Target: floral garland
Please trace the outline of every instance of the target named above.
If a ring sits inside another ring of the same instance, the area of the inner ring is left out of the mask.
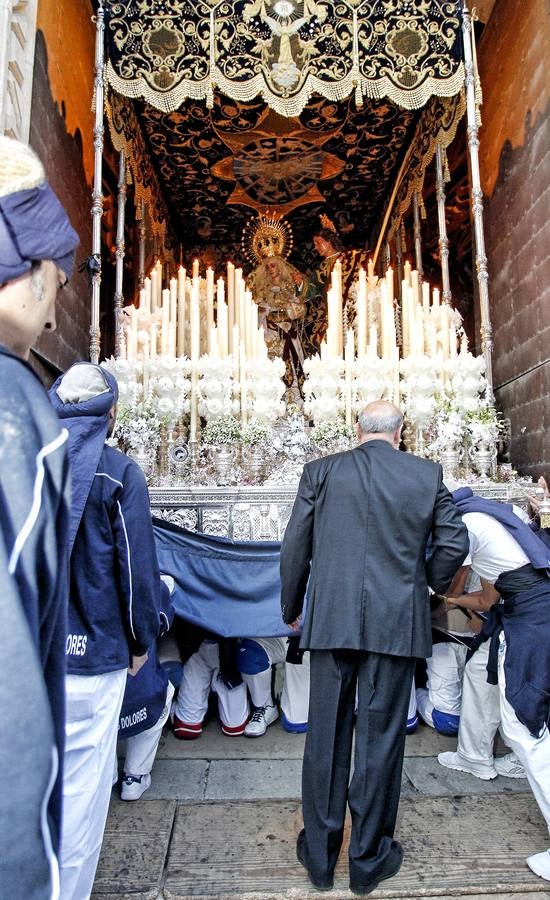
[[[339,357],[332,357],[322,360],[319,355],[304,360],[303,368],[306,375],[303,387],[304,393],[304,412],[317,423],[328,420],[333,420],[343,415],[345,407],[345,396],[344,361]]]
[[[221,359],[206,355],[199,360],[199,379],[198,383],[199,409],[200,415],[208,421],[221,416],[229,416],[239,414],[239,403],[235,396],[239,386],[234,379],[234,364],[232,358]]]
[[[278,418],[284,416],[286,408],[283,398],[285,387],[283,379],[286,369],[284,361],[278,357],[273,359],[255,359],[249,360],[246,366],[246,409],[254,419],[273,423]]]

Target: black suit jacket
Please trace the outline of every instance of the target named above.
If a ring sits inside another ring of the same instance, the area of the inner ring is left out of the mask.
[[[396,450],[385,440],[370,440],[351,450],[306,464],[281,549],[282,617],[289,624],[301,614],[307,585],[307,605],[300,646],[313,649],[351,648],[411,658],[431,655],[431,621],[427,586],[444,593],[468,552],[468,533],[442,481],[441,465]],[[431,557],[426,563],[426,549],[431,538]]]

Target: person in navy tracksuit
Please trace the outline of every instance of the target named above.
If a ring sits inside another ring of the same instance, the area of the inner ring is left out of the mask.
[[[121,799],[127,801],[138,800],[151,784],[151,771],[164,725],[168,719],[176,685],[170,679],[175,677],[160,661],[155,640],[149,649],[147,661],[135,676],[127,679],[123,702],[119,720],[118,740],[126,740],[126,748],[121,789]],[[170,594],[174,588],[174,579],[168,575],[161,575],[162,587],[158,638],[167,633],[175,616]]]
[[[91,894],[110,798],[119,716],[128,672],[137,675],[158,632],[161,582],[155,547],[146,482],[141,470],[133,460],[104,443],[114,426],[118,392],[115,378],[102,367],[78,362],[50,388],[50,399],[68,432],[72,482],[72,504],[69,531],[70,574],[68,625],[66,641],[67,674],[66,685],[67,711],[61,859],[61,900],[85,900]]]

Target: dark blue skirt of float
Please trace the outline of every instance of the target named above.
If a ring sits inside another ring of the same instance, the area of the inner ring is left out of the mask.
[[[279,542],[235,542],[228,539],[191,532],[163,520],[153,518],[157,553],[161,572],[171,575],[176,582],[172,602],[178,616],[223,637],[271,637],[295,634],[282,620],[280,603]]]

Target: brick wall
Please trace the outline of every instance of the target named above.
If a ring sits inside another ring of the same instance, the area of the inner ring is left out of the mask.
[[[59,0],[55,5],[55,15],[62,21],[65,8],[79,11],[80,29],[89,31],[87,43],[79,37],[79,51],[88,48],[89,59],[75,58],[68,51],[71,46],[71,36],[58,28],[54,29],[43,24],[47,31],[37,30],[30,135],[29,142],[42,159],[48,179],[67,211],[72,224],[80,236],[80,246],[77,250],[77,264],[91,252],[91,192],[90,179],[85,169],[93,140],[90,124],[94,125],[90,110],[93,79],[93,26],[90,20],[91,4],[86,0],[77,4],[69,0]],[[60,293],[57,308],[57,332],[43,335],[39,340],[36,349],[52,365],[63,370],[77,359],[88,358],[90,310],[90,294],[86,275],[75,271],[70,284]],[[43,2],[39,7],[39,26],[41,8],[52,10],[54,5]],[[55,78],[51,78],[50,60],[54,63]],[[64,94],[64,84],[67,92],[67,103]],[[80,112],[76,109],[79,97]]]
[[[491,316],[494,332],[494,380],[497,402],[512,424],[511,459],[520,472],[533,475],[550,474],[550,91],[547,71],[549,26],[545,0],[519,4],[513,0],[498,0],[479,47],[480,74],[484,93],[483,126],[480,132],[480,166],[485,199],[485,232],[490,280]]]

